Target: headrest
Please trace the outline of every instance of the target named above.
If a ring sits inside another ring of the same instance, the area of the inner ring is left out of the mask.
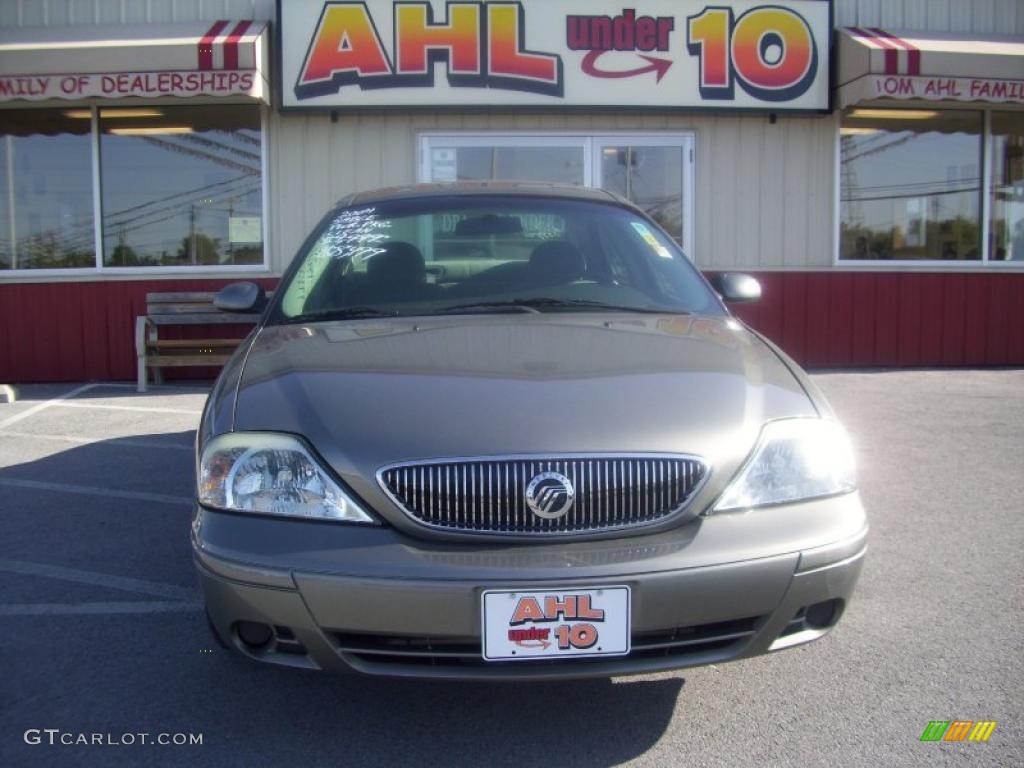
[[[393,241],[382,244],[383,251],[371,257],[367,266],[367,275],[375,280],[391,280],[426,281],[426,271],[424,258],[420,250],[408,242]]]
[[[544,242],[533,250],[529,260],[531,270],[549,280],[560,283],[569,282],[583,276],[586,271],[586,262],[581,252],[571,243],[562,240]]]

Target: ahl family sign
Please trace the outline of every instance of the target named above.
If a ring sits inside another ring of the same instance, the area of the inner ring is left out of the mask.
[[[286,109],[406,106],[702,107],[720,109],[823,110],[829,107],[829,44],[831,32],[831,4],[826,0],[739,1],[726,4],[709,0],[539,0],[474,2],[410,0],[290,0],[279,2],[282,107]]]

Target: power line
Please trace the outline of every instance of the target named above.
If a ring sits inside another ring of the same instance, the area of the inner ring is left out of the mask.
[[[208,153],[179,145],[164,139],[160,139],[150,136],[141,136],[142,140],[155,146],[174,152],[192,156],[252,175],[260,175],[259,169],[212,155]]]
[[[259,154],[233,147],[217,142],[196,134],[185,134],[180,137],[187,141],[193,142],[209,148],[226,151],[241,157],[246,160],[254,160],[258,161],[261,159]]]
[[[965,190],[949,190],[923,193],[882,195],[861,197],[857,196],[841,196],[841,202],[861,202],[898,199],[910,199],[928,197],[936,197],[959,194],[977,190],[967,189]]]

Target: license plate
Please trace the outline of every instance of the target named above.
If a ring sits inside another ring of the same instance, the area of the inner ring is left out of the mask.
[[[564,590],[487,590],[482,593],[482,617],[483,659],[491,661],[527,660],[541,658],[572,658],[626,655],[630,650],[630,590],[625,585]]]

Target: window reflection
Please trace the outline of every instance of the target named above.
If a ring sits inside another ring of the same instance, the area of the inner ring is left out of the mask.
[[[683,150],[680,146],[646,147],[623,146],[619,147],[604,147],[601,152],[601,183],[604,188],[616,192],[637,205],[659,224],[678,242],[682,243],[683,229]]]
[[[260,113],[257,106],[161,107],[143,110],[104,108],[100,114],[104,265],[122,267],[263,264]]]
[[[1002,261],[1024,261],[1024,112],[994,112],[992,116],[991,130],[992,136],[992,163],[991,220],[992,259]]]
[[[71,117],[61,110],[37,109],[7,109],[0,113],[0,269],[33,269],[95,267],[95,252],[91,158],[90,120]]]
[[[549,146],[463,146],[456,148],[435,147],[432,152],[431,180],[440,182],[501,180],[550,182],[582,186],[584,181],[583,148],[578,146],[567,147]]]
[[[841,258],[849,260],[980,260],[981,139],[982,117],[980,112],[915,109],[856,109],[843,117],[841,132]]]

